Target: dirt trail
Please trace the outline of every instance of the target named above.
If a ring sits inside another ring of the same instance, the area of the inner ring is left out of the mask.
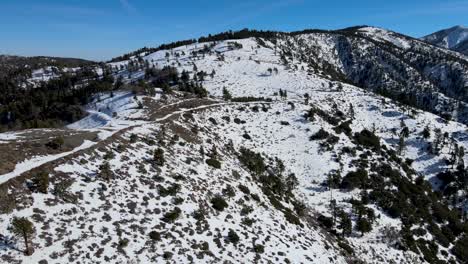
[[[116,131],[112,135],[105,139],[98,141],[85,140],[81,145],[67,152],[64,152],[53,155],[42,156],[39,158],[27,160],[17,164],[14,170],[6,174],[0,175],[0,187],[16,183],[20,183],[32,176],[33,172],[42,169],[47,170],[46,168],[51,169],[59,164],[74,158],[84,153],[106,145],[119,139],[123,134],[132,129],[142,126],[142,124],[136,124],[138,125],[129,126]],[[150,121],[146,122],[143,124],[162,123],[169,122],[179,115],[188,112],[204,110],[214,107],[218,107],[228,105],[268,104],[273,102],[266,102],[262,101],[241,103],[223,102],[213,100],[192,98],[193,99],[183,100],[167,105],[163,105],[149,111]],[[106,131],[106,126],[101,129]],[[288,101],[281,101],[282,103],[286,103]]]

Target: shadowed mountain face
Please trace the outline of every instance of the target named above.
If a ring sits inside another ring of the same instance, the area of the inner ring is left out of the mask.
[[[336,31],[318,32],[302,32],[287,36],[284,47],[280,45],[285,58],[299,60],[306,63],[318,73],[325,74],[335,79],[347,82],[387,96],[404,103],[464,122],[466,122],[467,110],[468,62],[464,56],[458,53],[436,47],[419,40],[395,32],[373,27],[354,27]]]
[[[426,36],[421,39],[425,41],[434,45],[459,52],[468,55],[468,28],[464,26],[456,26],[450,28],[438,31],[432,34]]]

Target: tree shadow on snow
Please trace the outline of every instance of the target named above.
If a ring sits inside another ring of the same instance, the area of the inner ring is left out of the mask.
[[[0,234],[0,252],[3,251],[12,250],[21,251],[14,245],[16,245],[16,241],[13,237]]]

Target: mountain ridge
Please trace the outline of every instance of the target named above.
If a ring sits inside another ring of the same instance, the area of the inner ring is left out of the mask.
[[[22,113],[68,113],[62,105],[81,107],[89,115],[69,115],[65,128],[30,129],[0,133],[0,155],[15,150],[1,169],[7,173],[0,176],[0,259],[5,262],[60,263],[130,262],[145,263],[216,263],[220,262],[247,263],[279,262],[292,263],[462,263],[467,259],[468,227],[465,221],[468,183],[467,128],[464,119],[466,60],[464,56],[391,31],[373,27],[361,26],[335,31],[310,30],[289,35],[266,32],[226,32],[206,38],[202,42],[190,41],[138,52],[121,60],[69,72],[37,72],[36,79],[28,79],[24,85],[1,91],[14,99],[4,100],[8,113],[0,119],[10,125],[37,124],[25,117],[20,119]],[[34,225],[30,244],[16,237],[11,227],[15,217],[24,217]],[[22,89],[34,100],[22,101]]]
[[[453,50],[464,54],[468,56],[468,51],[466,47],[468,44],[468,28],[462,25],[458,25],[453,27],[441,30],[423,37],[421,39],[427,42],[440,47]]]

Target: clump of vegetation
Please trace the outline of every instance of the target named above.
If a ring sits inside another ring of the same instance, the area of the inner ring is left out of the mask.
[[[109,160],[114,158],[115,157],[115,153],[112,151],[110,150],[106,152],[103,158],[106,160]]]
[[[380,140],[375,134],[368,130],[365,129],[358,133],[355,133],[354,137],[355,139],[360,145],[371,148],[376,148],[374,149],[379,150],[380,148]]]
[[[265,251],[265,249],[263,245],[257,244],[255,246],[254,244],[253,251],[258,254],[263,254]]]
[[[348,121],[340,123],[338,126],[337,125],[334,129],[337,134],[344,133],[349,136],[351,135],[352,129],[351,130],[350,126],[352,122],[351,120]]]
[[[221,195],[217,195],[210,200],[212,201],[210,201],[213,208],[218,211],[222,211],[229,206],[227,202],[225,200]]]
[[[332,217],[328,217],[321,214],[320,214],[317,219],[321,226],[326,227],[324,228],[331,229],[334,225],[333,219]]]
[[[42,171],[37,174],[34,177],[32,181],[33,181],[33,188],[37,191],[41,193],[46,194],[48,193],[49,181],[49,174],[46,172]]]
[[[330,134],[322,128],[320,130],[310,137],[311,142],[313,140],[322,140],[328,138]]]
[[[138,136],[135,134],[131,134],[130,137],[130,143],[136,143],[138,139]]]
[[[180,216],[182,211],[181,210],[179,207],[175,207],[174,209],[164,214],[163,218],[161,220],[165,222],[170,223],[175,222]]]
[[[159,148],[154,151],[153,159],[156,165],[160,166],[164,166],[165,161],[164,150],[161,148]]]
[[[160,196],[165,197],[170,196],[174,196],[179,192],[181,187],[179,184],[175,183],[173,184],[172,184],[167,188],[161,185],[158,186],[158,191]]]
[[[372,229],[372,223],[367,219],[362,217],[358,219],[356,224],[357,230],[361,232],[361,235],[363,235],[363,234],[371,231]]]
[[[46,144],[46,146],[55,150],[61,149],[64,144],[64,138],[62,136],[58,136]]]
[[[228,233],[228,239],[231,243],[236,244],[240,241],[240,237],[237,234],[233,229],[230,229]]]
[[[239,184],[238,187],[240,191],[247,195],[251,194],[250,193],[250,192],[249,188],[241,184]]]
[[[206,163],[210,166],[217,169],[221,169],[221,162],[219,160],[212,158],[206,160]]]
[[[247,167],[248,171],[249,170],[256,175],[260,175],[266,171],[266,165],[264,161],[264,159],[261,155],[243,147],[242,147],[239,152],[239,159],[242,164]]]
[[[3,214],[11,213],[14,209],[16,206],[16,200],[13,196],[13,194],[11,194],[8,192],[8,188],[5,184],[4,186],[0,186],[0,201],[2,201],[0,204],[0,214],[5,213]]]
[[[104,162],[99,168],[99,174],[98,172],[99,177],[105,180],[106,181],[110,181],[113,177],[113,173],[108,162]]]
[[[234,189],[231,185],[227,185],[222,191],[223,195],[226,195],[228,197],[235,197],[235,193],[236,194]]]
[[[350,172],[345,176],[343,178],[340,185],[340,188],[344,189],[351,190],[355,188],[363,187],[367,182],[368,180],[368,175],[367,171],[360,169],[354,172]]]
[[[161,239],[161,234],[159,232],[155,231],[151,231],[149,234],[150,239],[154,241],[160,241]]]
[[[227,89],[226,87],[223,87],[223,99],[226,101],[228,101],[232,99],[232,95],[231,94]]]
[[[233,102],[254,102],[263,101],[270,102],[273,100],[270,98],[266,98],[266,99],[263,97],[235,97],[230,100]]]
[[[126,248],[128,246],[129,242],[129,240],[125,238],[126,239],[123,239],[119,240],[118,247],[122,249],[122,248]]]

